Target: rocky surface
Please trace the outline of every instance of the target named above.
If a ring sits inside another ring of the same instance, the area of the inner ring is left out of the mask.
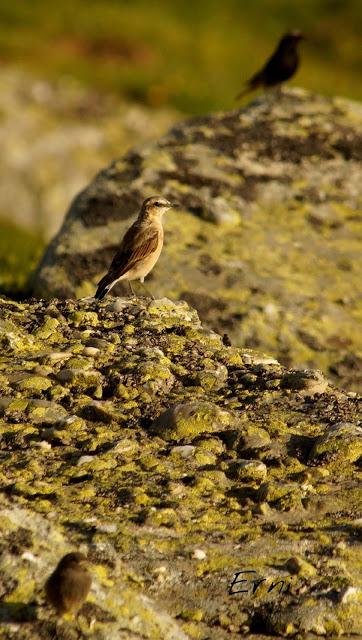
[[[166,109],[152,110],[121,103],[113,97],[84,89],[73,79],[64,76],[55,83],[40,79],[14,68],[1,67],[0,75],[0,219],[8,220],[29,229],[40,232],[48,239],[58,230],[69,202],[89,181],[99,169],[113,157],[136,143],[145,142],[164,132],[176,118],[176,114]]]
[[[34,293],[41,296],[78,297],[94,293],[96,282],[108,266],[119,241],[144,197],[159,192],[182,202],[183,210],[168,215],[166,222],[166,243],[161,259],[150,277],[156,295],[185,299],[198,310],[203,321],[221,333],[227,332],[237,345],[252,348],[260,348],[276,356],[283,364],[319,368],[345,388],[362,389],[362,335],[360,329],[362,307],[360,284],[362,280],[361,183],[362,105],[339,98],[325,98],[295,89],[285,91],[282,97],[269,95],[254,102],[245,109],[194,119],[178,125],[156,143],[132,151],[100,173],[84,192],[75,199],[59,234],[48,248],[34,279]]]
[[[319,371],[286,369],[271,357],[225,345],[226,340],[202,326],[195,311],[182,301],[108,298],[98,305],[94,300],[0,301],[0,435],[1,439],[0,494],[0,600],[1,639],[53,639],[57,622],[43,603],[42,584],[62,554],[74,548],[87,553],[93,563],[93,587],[76,628],[69,619],[58,624],[58,637],[112,639],[253,639],[267,636],[306,638],[362,635],[362,495],[361,490],[362,436],[360,398],[333,388]],[[263,580],[253,595],[251,582],[236,583],[228,594],[235,572],[254,571],[237,577]],[[282,594],[272,584],[283,578]]]

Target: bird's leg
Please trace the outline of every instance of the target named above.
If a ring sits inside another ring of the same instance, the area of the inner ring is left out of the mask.
[[[136,297],[135,291],[134,290],[131,284],[131,281],[129,280],[127,280],[130,291],[132,297]]]
[[[81,640],[81,639],[83,636],[82,628],[79,610],[76,614],[75,619],[76,617],[76,624],[77,630],[79,635],[77,640]]]
[[[154,296],[153,295],[149,290],[144,283],[144,277],[142,277],[141,279],[140,277],[140,282],[142,285],[148,296],[153,300],[155,300]]]
[[[59,640],[61,636],[62,638],[63,632],[59,636],[59,630],[63,631],[62,630],[63,622],[62,620],[57,620],[55,624],[55,628],[54,630],[55,632],[53,636],[53,640]]]

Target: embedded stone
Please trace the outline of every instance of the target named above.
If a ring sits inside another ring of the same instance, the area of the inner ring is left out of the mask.
[[[257,460],[243,460],[234,460],[224,464],[226,464],[227,473],[229,476],[242,482],[250,482],[259,484],[265,480],[267,473],[267,468],[265,464]]]
[[[289,372],[284,375],[281,380],[281,386],[287,389],[291,389],[295,391],[300,391],[302,394],[307,395],[322,394],[328,389],[328,382],[320,371],[300,370],[302,371],[294,370],[296,371]]]
[[[326,427],[324,434],[318,437],[310,453],[310,459],[315,460],[319,459],[327,463],[331,462],[343,464],[347,462],[352,463],[356,462],[362,455],[362,428],[354,424],[346,422],[342,422]]]
[[[178,404],[168,409],[153,422],[150,428],[151,433],[159,435],[166,440],[182,440],[186,439],[191,441],[197,436],[201,434],[210,432],[221,431],[227,427],[232,423],[233,418],[229,412],[220,409],[218,406],[208,402],[199,401],[182,404]]]

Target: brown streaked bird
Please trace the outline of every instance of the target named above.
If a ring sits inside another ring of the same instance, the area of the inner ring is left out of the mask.
[[[287,33],[281,38],[274,52],[262,68],[249,79],[244,90],[238,95],[236,99],[240,99],[250,92],[255,90],[260,87],[267,88],[280,85],[292,77],[298,69],[299,63],[298,44],[304,37],[300,31],[295,30]]]
[[[122,280],[127,280],[132,294],[135,295],[130,281],[139,279],[143,285],[145,278],[155,265],[160,255],[163,245],[164,234],[162,223],[162,217],[165,212],[176,205],[171,203],[165,198],[161,196],[153,196],[144,201],[137,219],[128,230],[124,236],[120,246],[114,257],[106,275],[99,281],[95,298],[102,299],[116,283]]]
[[[87,569],[87,559],[82,553],[74,552],[65,555],[59,562],[56,568],[47,581],[45,585],[46,596],[48,603],[54,607],[58,616],[62,616],[68,613],[77,615],[88,595],[91,585],[91,576]]]

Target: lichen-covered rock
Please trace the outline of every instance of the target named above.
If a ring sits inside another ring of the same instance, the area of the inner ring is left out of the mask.
[[[344,462],[354,462],[362,458],[362,426],[342,422],[331,426],[317,439],[311,451],[310,458],[314,460],[318,459],[323,461],[328,464],[340,464]]]
[[[168,409],[153,422],[150,429],[152,433],[156,433],[166,440],[192,440],[199,435],[210,432],[221,431],[231,424],[233,420],[232,416],[226,411],[222,410],[214,404],[203,401],[196,401],[177,405]]]
[[[362,203],[361,160],[362,138],[362,111],[360,105],[344,99],[316,96],[299,89],[286,89],[281,96],[268,95],[251,103],[247,108],[190,120],[178,125],[156,143],[132,151],[103,171],[74,201],[59,234],[49,246],[34,278],[33,288],[36,295],[61,297],[93,295],[98,279],[107,268],[125,230],[146,196],[159,192],[182,203],[181,210],[169,213],[165,222],[165,246],[159,262],[150,276],[150,287],[158,295],[185,299],[198,310],[203,321],[239,346],[261,349],[276,356],[285,365],[321,369],[328,377],[340,381],[341,387],[357,390],[362,387],[362,335],[360,329],[362,303],[359,294],[362,275],[360,220]],[[220,385],[218,374],[205,368],[198,374],[200,387]],[[323,381],[314,380],[315,387],[323,390]],[[120,283],[114,292],[125,292]],[[294,377],[294,384],[304,382]]]
[[[220,336],[202,327],[196,312],[182,301],[115,298],[98,302],[94,300],[62,300],[19,302],[0,300],[0,429],[1,451],[0,480],[0,612],[1,636],[8,640],[52,640],[56,633],[56,619],[43,603],[42,585],[61,555],[73,548],[87,553],[93,564],[93,588],[80,616],[79,629],[69,620],[62,622],[57,636],[71,639],[93,637],[99,640],[211,638],[217,640],[237,640],[241,635],[328,636],[361,634],[361,458],[360,439],[361,399],[356,395],[348,395],[327,384],[317,390],[299,381],[321,381],[320,373],[289,371],[272,358],[226,345]],[[228,593],[236,573],[250,570],[252,581],[239,583]],[[201,372],[211,372],[218,384],[201,384]],[[275,585],[285,580],[282,594]]]
[[[284,388],[288,388],[293,390],[297,390],[306,395],[312,395],[324,392],[328,386],[328,382],[320,371],[294,371],[283,376],[281,380],[281,384]]]
[[[267,474],[267,466],[262,462],[253,459],[251,460],[234,460],[230,463],[225,464],[228,473],[232,478],[240,480],[246,483],[260,484],[265,478]]]

